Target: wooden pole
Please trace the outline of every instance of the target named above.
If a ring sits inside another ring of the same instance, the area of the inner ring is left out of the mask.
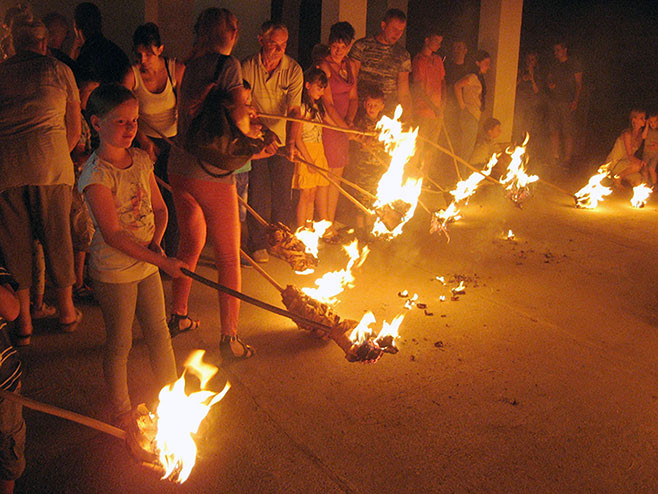
[[[442,115],[442,127],[446,136],[446,139],[448,143],[448,145],[452,153],[452,157],[456,173],[459,180],[460,182],[462,179],[457,162],[455,158],[456,155],[445,123],[445,120]]]
[[[67,410],[56,407],[52,405],[39,402],[15,393],[4,390],[0,390],[0,398],[18,403],[28,408],[44,413],[78,423],[123,440],[127,439],[127,433],[123,430],[101,421]]]
[[[369,132],[361,131],[354,129],[350,129],[332,125],[326,124],[320,122],[307,120],[300,118],[278,115],[262,113],[259,113],[258,116],[264,118],[276,119],[309,124],[318,126],[332,130],[340,132],[371,137],[375,137],[379,134],[375,132]]]
[[[247,201],[243,199],[240,195],[237,195],[238,200],[252,215],[258,222],[262,225],[266,227],[270,226],[270,223],[265,220],[258,212],[249,205]]]
[[[281,293],[284,291],[284,287],[280,284],[268,273],[254,260],[245,252],[241,248],[240,252],[243,257],[249,262],[251,266],[271,284]]]
[[[488,180],[504,187],[504,185],[497,180],[490,176],[485,174],[480,170],[475,167],[457,155],[451,152],[446,148],[423,137],[419,136],[419,138],[440,150],[442,152],[452,157],[456,160],[463,164],[468,168],[477,173],[483,176]]]

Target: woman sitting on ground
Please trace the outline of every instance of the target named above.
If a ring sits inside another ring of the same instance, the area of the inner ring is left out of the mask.
[[[621,187],[623,182],[625,181],[632,186],[636,186],[642,183],[644,177],[647,172],[645,162],[635,156],[643,141],[646,135],[644,127],[646,122],[646,114],[644,110],[635,109],[631,111],[629,118],[629,127],[625,129],[617,139],[610,153],[606,159],[606,163],[609,163],[609,170],[614,179],[616,187]]]

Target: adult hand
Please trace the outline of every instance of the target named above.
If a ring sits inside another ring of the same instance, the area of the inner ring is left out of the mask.
[[[167,274],[173,278],[180,278],[186,275],[181,271],[181,267],[190,270],[188,265],[182,261],[176,258],[170,257],[165,257],[162,262],[161,267]]]
[[[294,161],[297,156],[297,151],[296,147],[294,143],[287,143],[284,149],[284,154],[286,158],[290,161]]]

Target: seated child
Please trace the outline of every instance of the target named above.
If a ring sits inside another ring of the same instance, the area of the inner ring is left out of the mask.
[[[128,355],[132,346],[132,326],[136,314],[148,348],[150,360],[156,379],[157,390],[175,380],[177,375],[170,335],[166,320],[164,295],[158,267],[174,278],[184,276],[180,269],[186,265],[178,259],[166,257],[160,245],[167,221],[167,210],[153,172],[153,162],[145,151],[130,147],[137,133],[138,103],[134,95],[122,85],[101,85],[90,95],[87,111],[91,126],[98,132],[100,143],[98,148],[89,158],[82,171],[78,186],[88,205],[95,228],[91,247],[89,268],[95,295],[101,307],[107,335],[104,351],[103,370],[116,420],[121,426],[129,428],[134,424],[127,382]]]
[[[487,164],[491,158],[492,154],[501,152],[502,144],[494,142],[502,133],[501,126],[501,122],[494,118],[488,118],[483,125],[483,132],[477,142],[469,160],[471,164],[478,166]]]
[[[646,172],[645,179],[655,186],[657,182],[657,174],[656,170],[658,162],[658,110],[654,110],[648,113],[647,127],[645,130],[646,134],[643,154],[642,159],[646,164]]]
[[[378,147],[378,140],[374,137],[359,137],[353,139],[350,148],[350,165],[348,169],[348,175],[352,181],[369,192],[376,195],[379,182],[387,168],[388,162],[387,155]],[[366,87],[362,106],[358,112],[354,121],[354,127],[359,130],[368,132],[375,131],[375,127],[381,116],[385,106],[385,97],[380,88],[376,87]],[[372,228],[371,219],[359,210],[356,217],[357,236],[363,239],[368,239],[368,233]],[[371,197],[354,190],[354,195],[360,202],[368,207],[372,207],[373,201]]]

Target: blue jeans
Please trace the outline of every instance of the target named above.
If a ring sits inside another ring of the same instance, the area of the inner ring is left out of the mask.
[[[266,220],[271,223],[281,222],[291,228],[293,216],[292,212],[291,187],[294,169],[294,165],[282,156],[275,155],[268,158],[252,161],[252,169],[249,173],[249,185],[248,204]],[[248,215],[247,220],[249,234],[248,247],[251,252],[267,248],[266,229],[252,215]]]

